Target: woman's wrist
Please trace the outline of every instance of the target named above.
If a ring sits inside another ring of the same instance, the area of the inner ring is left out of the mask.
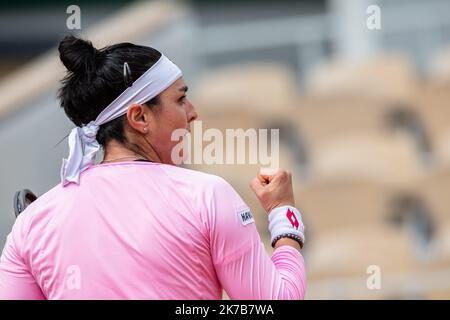
[[[301,250],[300,244],[295,240],[290,238],[281,238],[275,243],[274,248],[275,249],[282,246],[289,246],[293,247],[298,250]]]
[[[270,212],[268,217],[269,221],[269,229],[271,236],[271,244],[274,248],[278,241],[282,239],[288,239],[298,243],[295,247],[301,249],[303,245],[305,240],[304,233],[304,225],[302,221],[301,213],[294,207],[289,205],[279,206],[275,208]],[[280,242],[285,244],[286,241]],[[290,241],[286,242],[291,243]]]
[[[268,214],[273,210],[279,207],[288,206],[295,207],[295,201],[285,201],[276,204],[272,206],[267,208],[266,210]]]

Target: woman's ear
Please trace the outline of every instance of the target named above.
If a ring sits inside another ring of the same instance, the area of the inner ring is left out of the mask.
[[[134,129],[142,133],[147,133],[151,123],[153,121],[152,116],[152,112],[145,105],[141,104],[133,104],[128,108],[127,115],[127,119],[130,126]]]

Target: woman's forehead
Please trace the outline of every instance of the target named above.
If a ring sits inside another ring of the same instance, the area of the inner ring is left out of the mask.
[[[184,77],[181,77],[178,79],[162,93],[173,94],[185,93],[188,89],[188,88],[183,78]]]

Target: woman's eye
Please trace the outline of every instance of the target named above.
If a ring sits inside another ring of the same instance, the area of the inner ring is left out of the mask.
[[[183,97],[179,98],[179,102],[182,103],[184,103],[186,99],[186,96],[181,96]]]

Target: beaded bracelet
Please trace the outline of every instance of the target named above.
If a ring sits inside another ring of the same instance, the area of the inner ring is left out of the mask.
[[[275,237],[271,244],[272,247],[274,248],[277,241],[283,238],[289,238],[294,240],[298,242],[300,246],[300,248],[303,248],[303,243],[302,239],[298,235],[292,234],[282,234],[276,237]]]

